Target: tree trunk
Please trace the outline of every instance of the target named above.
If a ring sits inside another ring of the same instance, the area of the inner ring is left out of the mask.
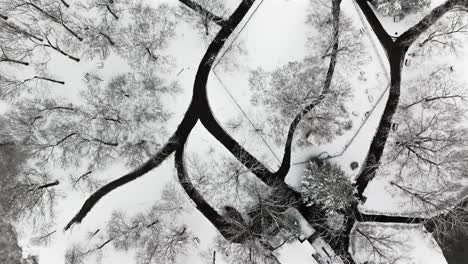
[[[391,127],[392,122],[392,118],[398,106],[400,94],[401,82],[401,75],[406,49],[396,46],[388,52],[389,56],[390,69],[391,79],[390,84],[389,97],[378,127],[378,129],[371,143],[369,151],[362,171],[356,179],[357,193],[358,198],[363,201],[365,200],[363,193],[369,182],[373,179],[380,164],[380,162]]]
[[[26,66],[30,65],[29,64],[28,62],[25,62],[17,60],[6,58],[2,58],[1,60],[0,58],[0,62],[8,62],[12,63],[19,64]]]
[[[64,85],[65,83],[64,81],[60,81],[49,78],[47,77],[43,77],[35,76],[32,78],[36,79],[43,80],[55,83]]]
[[[65,0],[61,0],[62,4],[66,7],[69,8],[70,6]]]
[[[309,113],[313,109],[324,99],[326,94],[329,92],[334,73],[335,68],[337,60],[337,55],[339,47],[339,36],[340,32],[339,28],[340,18],[340,8],[341,0],[332,0],[332,9],[331,11],[333,19],[333,42],[329,65],[322,89],[321,93],[318,99],[308,105],[296,116],[292,122],[288,131],[287,139],[285,144],[285,148],[282,161],[280,167],[277,172],[273,176],[279,180],[284,181],[285,178],[290,169],[291,157],[292,143],[295,132],[297,128],[303,117]],[[307,98],[312,90],[311,88],[307,93],[304,99],[308,99]]]
[[[113,17],[117,20],[120,18],[113,12],[113,10],[108,6],[110,5],[106,5],[106,8]]]
[[[106,38],[109,42],[110,45],[112,46],[116,45],[115,44],[109,36],[101,32],[99,32],[99,34]]]
[[[80,59],[69,54],[65,52],[57,46],[53,46],[49,41],[49,44],[44,44],[44,46],[51,48],[55,50],[66,57],[68,57],[70,59],[75,61],[76,62],[80,62]]]
[[[45,189],[53,186],[57,186],[60,183],[57,179],[56,181],[42,185],[37,188],[38,190],[43,189]]]
[[[179,182],[183,188],[186,193],[195,204],[198,211],[201,213],[214,225],[224,238],[231,242],[236,243],[243,243],[246,238],[243,234],[244,229],[239,223],[235,224],[232,223],[227,219],[221,215],[207,202],[194,186],[191,181],[186,171],[184,163],[184,156],[185,142],[180,145],[176,151],[175,156],[175,165],[177,172]]]
[[[182,3],[189,8],[196,12],[205,19],[212,21],[222,27],[224,26],[226,22],[223,18],[216,15],[212,13],[199,4],[192,0],[178,0]],[[247,0],[250,1],[252,0]]]
[[[81,37],[71,29],[63,22],[59,23],[73,36],[79,40],[80,42],[83,41],[83,38]]]

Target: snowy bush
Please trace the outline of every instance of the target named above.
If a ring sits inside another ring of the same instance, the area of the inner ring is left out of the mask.
[[[428,0],[390,0],[391,1],[385,0],[375,0],[373,2],[379,13],[386,16],[405,15],[418,12],[430,5],[430,1]]]
[[[308,205],[317,204],[321,204],[326,208],[334,211],[346,208],[349,203],[353,201],[353,188],[345,173],[338,165],[328,162],[321,162],[318,164],[313,160],[309,165],[305,172],[305,176],[301,188],[301,193],[304,200]]]

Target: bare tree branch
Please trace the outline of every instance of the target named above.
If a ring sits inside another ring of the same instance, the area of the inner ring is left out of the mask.
[[[333,19],[333,42],[329,65],[321,93],[318,98],[304,108],[293,120],[289,128],[287,139],[285,144],[284,155],[279,169],[274,173],[274,177],[279,179],[284,180],[290,168],[291,158],[292,145],[294,134],[297,128],[303,117],[307,115],[314,107],[320,103],[325,96],[329,93],[337,60],[338,51],[339,45],[339,38],[340,30],[339,32],[340,22],[340,9],[341,0],[333,0],[332,3],[331,11]],[[305,96],[308,97],[308,94]]]
[[[392,119],[398,106],[399,102],[401,83],[401,75],[404,59],[407,51],[412,43],[441,17],[446,13],[456,7],[467,3],[463,0],[449,0],[444,3],[433,10],[417,24],[409,29],[394,41],[385,31],[383,27],[371,9],[366,0],[356,0],[359,6],[363,12],[378,38],[386,53],[390,68],[390,73],[391,77],[390,84],[389,97],[387,102],[377,130],[372,141],[362,170],[356,179],[357,197],[361,200],[365,200],[363,193],[368,184],[375,176],[376,171],[379,166],[380,162],[389,134],[392,123]]]
[[[179,1],[192,10],[200,15],[200,16],[205,17],[215,23],[222,27],[228,22],[222,18],[212,13],[199,4],[192,0],[179,0]]]
[[[221,30],[208,48],[200,64],[195,81],[194,90],[192,101],[176,131],[162,148],[146,162],[136,169],[104,186],[91,195],[85,202],[79,211],[63,229],[68,230],[74,223],[80,223],[100,199],[110,192],[121,186],[142,176],[159,165],[180,146],[181,142],[185,141],[189,134],[201,115],[205,121],[211,122],[211,126],[218,130],[217,135],[221,135],[224,138],[229,137],[216,122],[208,106],[206,90],[206,84],[212,64],[211,56],[218,54],[229,36],[245,15],[254,2],[251,0],[241,2],[239,6],[231,17],[226,25]],[[234,148],[237,144],[243,151],[243,148],[231,138],[229,146],[235,146],[230,148],[231,152],[238,154],[238,148]],[[263,180],[267,180],[265,176]]]

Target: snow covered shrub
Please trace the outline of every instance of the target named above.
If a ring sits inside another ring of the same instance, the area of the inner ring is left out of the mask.
[[[374,0],[373,3],[379,13],[386,16],[405,15],[418,12],[430,5],[430,0]]]
[[[305,176],[301,188],[301,193],[304,200],[308,205],[317,204],[323,205],[326,209],[334,211],[345,208],[353,201],[353,188],[344,171],[337,165],[326,161],[322,162],[311,161],[305,172]]]

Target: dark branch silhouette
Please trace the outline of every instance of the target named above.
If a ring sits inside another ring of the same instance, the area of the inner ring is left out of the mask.
[[[227,21],[223,19],[223,18],[216,15],[209,11],[205,8],[199,4],[192,0],[178,0],[182,3],[189,8],[193,10],[193,11],[217,24],[222,27],[226,24]]]
[[[59,47],[57,43],[55,45],[51,43],[51,41],[46,37],[47,44],[41,44],[41,46],[47,47],[55,50],[66,57],[67,57],[75,61],[76,62],[80,62],[80,59],[69,54],[64,51]]]
[[[184,162],[184,155],[185,144],[180,144],[175,153],[175,165],[177,172],[179,182],[185,191],[186,193],[195,204],[197,209],[217,228],[224,238],[231,242],[242,243],[244,239],[239,233],[242,233],[241,227],[237,226],[221,215],[208,203],[198,191],[192,183],[187,173],[186,168]]]
[[[110,192],[121,186],[142,176],[151,170],[157,167],[167,158],[180,146],[181,142],[184,142],[197,122],[200,117],[206,114],[207,110],[211,113],[207,104],[206,91],[206,84],[213,62],[211,58],[219,53],[228,38],[245,15],[252,5],[254,1],[242,1],[240,5],[214,39],[208,48],[205,55],[201,61],[196,77],[192,100],[182,120],[174,134],[170,137],[167,143],[153,156],[139,167],[127,174],[107,184],[99,189],[88,198],[78,212],[64,228],[67,231],[74,223],[80,223],[100,199]],[[212,120],[214,120],[213,116],[211,115]],[[235,141],[231,139],[233,141],[238,145]]]
[[[274,177],[284,181],[285,178],[290,169],[291,157],[292,145],[294,134],[299,124],[304,116],[306,115],[318,105],[326,96],[329,93],[337,60],[338,51],[339,47],[339,38],[340,30],[339,32],[340,22],[340,8],[341,0],[332,0],[333,32],[333,42],[329,65],[321,93],[318,98],[304,108],[301,112],[296,115],[291,124],[289,129],[285,146],[284,154],[282,162],[280,167],[276,173],[275,173]]]
[[[392,123],[392,118],[395,113],[399,103],[401,83],[401,75],[405,56],[407,51],[417,38],[445,14],[449,11],[461,5],[467,6],[468,1],[458,0],[449,0],[434,9],[419,22],[394,40],[389,36],[376,16],[368,4],[368,0],[357,0],[358,5],[368,21],[384,49],[390,66],[390,73],[391,77],[390,84],[389,96],[377,130],[372,141],[362,170],[356,179],[357,197],[361,200],[365,200],[363,193],[368,184],[375,176],[376,171],[379,166],[381,157],[387,141]]]
[[[32,7],[35,9],[40,13],[51,20],[52,21],[58,24],[62,25],[63,28],[67,31],[73,36],[80,41],[83,41],[83,38],[81,37],[73,30],[63,21],[62,17],[57,17],[46,10],[45,10],[37,5],[37,4],[31,1],[29,1],[24,3],[24,4]],[[61,13],[60,11],[60,15],[62,15]]]
[[[64,0],[60,0],[65,7],[69,8],[71,6]]]
[[[37,187],[38,190],[43,189],[44,189],[55,186],[59,185],[60,182],[57,179],[56,181],[42,185]]]
[[[119,19],[119,18],[115,12],[110,8],[110,6],[106,4],[106,8],[113,17],[117,20]]]
[[[60,81],[46,77],[36,76],[33,77],[25,80],[25,82],[28,81],[34,80],[34,79],[47,81],[55,83],[64,85],[65,83],[64,81]]]

